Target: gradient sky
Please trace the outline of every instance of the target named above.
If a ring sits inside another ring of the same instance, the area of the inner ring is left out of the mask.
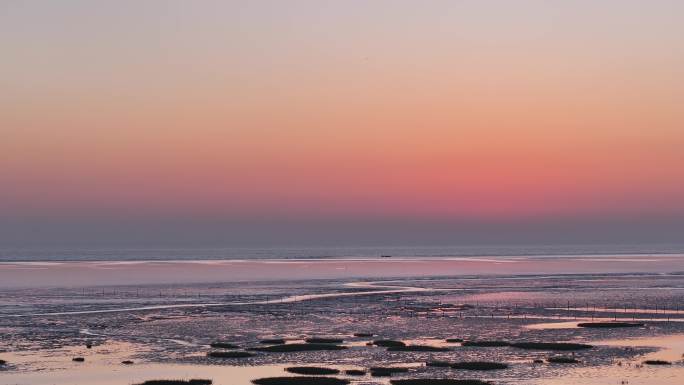
[[[123,241],[130,237],[160,239],[179,233],[199,241],[211,229],[211,242],[256,243],[382,242],[386,243],[680,241],[684,228],[684,7],[683,1],[167,1],[0,1],[0,218],[1,242],[68,241],[90,237]]]

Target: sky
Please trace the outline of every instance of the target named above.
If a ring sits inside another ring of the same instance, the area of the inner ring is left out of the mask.
[[[212,244],[402,244],[520,242],[677,242],[684,228],[684,1],[592,1],[324,1],[31,1],[0,0],[0,245],[79,242]]]

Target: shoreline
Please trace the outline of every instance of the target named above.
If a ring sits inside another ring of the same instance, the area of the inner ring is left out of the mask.
[[[79,287],[133,285],[221,283],[227,282],[290,281],[328,279],[359,279],[372,280],[429,277],[458,277],[555,275],[553,276],[616,274],[675,274],[684,272],[684,255],[677,254],[652,258],[625,255],[600,257],[584,255],[580,256],[548,257],[464,258],[419,258],[415,257],[393,258],[316,259],[218,260],[114,261],[88,261],[0,262],[0,289],[40,287]]]

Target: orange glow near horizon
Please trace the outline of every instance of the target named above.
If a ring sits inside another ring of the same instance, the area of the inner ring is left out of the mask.
[[[187,15],[178,3],[159,21],[131,3],[117,7],[117,16],[105,15],[82,3],[94,22],[67,27],[73,16],[56,11],[12,9],[6,13],[32,24],[49,19],[48,25],[26,32],[15,22],[1,27],[16,32],[1,38],[8,52],[1,90],[0,210],[10,216],[133,213],[152,216],[162,214],[247,216],[358,217],[472,218],[494,220],[551,216],[684,215],[684,109],[680,108],[684,91],[681,25],[666,8],[644,15],[628,7],[619,12],[607,6],[588,16],[581,6],[564,5],[567,19],[540,3],[521,6],[530,14],[506,16],[505,9],[478,25],[467,22],[468,16],[488,12],[476,4],[443,13],[438,6],[421,8],[413,23],[405,24],[414,7],[401,3],[390,18],[373,6],[365,14],[342,2],[329,12],[305,1],[309,8],[278,17],[257,5],[233,4],[244,13],[238,21],[231,6],[214,4]],[[139,39],[125,35],[120,18],[130,22]],[[544,21],[550,16],[558,18],[552,26]],[[229,19],[212,18],[214,11]],[[642,22],[639,34],[631,27]]]

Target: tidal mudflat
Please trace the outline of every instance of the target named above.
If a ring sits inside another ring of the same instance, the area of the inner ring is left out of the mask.
[[[219,385],[247,385],[260,378],[263,383],[275,383],[285,376],[324,376],[356,384],[379,383],[410,379],[477,380],[499,384],[677,384],[684,378],[684,308],[684,274],[661,272],[551,272],[516,274],[467,274],[448,276],[423,274],[412,277],[344,277],[290,280],[277,279],[248,281],[145,284],[127,281],[118,285],[8,287],[1,290],[0,339],[0,384],[136,384],[158,379],[208,379]],[[580,323],[617,323],[633,327],[580,327]],[[645,361],[666,361],[669,365],[648,365]]]

